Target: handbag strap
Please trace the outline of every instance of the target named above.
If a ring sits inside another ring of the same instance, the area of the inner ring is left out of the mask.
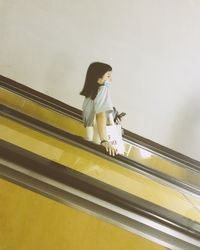
[[[113,113],[111,111],[109,114],[109,120],[111,125],[115,125],[114,118],[113,117]]]

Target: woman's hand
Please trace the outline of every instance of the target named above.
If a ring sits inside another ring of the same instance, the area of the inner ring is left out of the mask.
[[[109,154],[110,155],[115,156],[117,154],[117,150],[111,145],[107,142],[105,142],[101,143],[102,146],[106,148],[106,150]]]

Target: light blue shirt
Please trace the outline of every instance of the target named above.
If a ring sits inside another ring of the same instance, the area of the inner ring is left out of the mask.
[[[83,118],[84,126],[87,127],[93,126],[94,122],[94,115],[98,114],[99,113],[104,112],[106,113],[107,125],[109,125],[109,113],[113,112],[113,108],[111,99],[110,97],[109,88],[105,86],[101,86],[98,91],[98,93],[94,100],[93,100],[90,98],[85,98],[82,106],[83,112]]]

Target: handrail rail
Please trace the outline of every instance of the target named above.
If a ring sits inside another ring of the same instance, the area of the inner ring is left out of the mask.
[[[82,111],[47,95],[40,92],[17,82],[4,76],[0,75],[0,87],[6,89],[24,97],[37,103],[47,108],[55,111],[65,116],[69,116],[78,121],[82,123]],[[141,136],[124,129],[124,133],[123,138],[128,141],[137,144],[146,148],[157,154],[172,160],[174,162],[182,165],[186,165],[192,169],[200,169],[200,161],[198,161],[180,153],[159,144]]]
[[[101,146],[85,140],[81,137],[73,134],[37,119],[12,108],[6,106],[0,103],[0,115],[1,115],[7,118],[18,122],[33,129],[43,133],[74,146],[82,149],[109,160],[131,171],[139,173],[161,184],[165,185],[183,193],[188,194],[193,196],[197,199],[200,199],[200,189],[188,183],[186,183],[173,177],[154,169],[137,162],[132,159],[125,157],[121,155],[118,155],[114,157],[108,155],[104,148]]]
[[[67,205],[74,207],[113,224],[151,240],[166,247],[176,249],[196,249],[200,248],[200,224],[171,211],[138,197],[104,183],[86,175],[40,156],[2,140],[0,142],[0,176],[4,179],[12,182]]]

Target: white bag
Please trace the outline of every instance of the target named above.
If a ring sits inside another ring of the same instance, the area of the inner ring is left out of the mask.
[[[109,116],[109,118],[111,125],[107,126],[106,127],[107,139],[110,144],[116,149],[119,154],[124,154],[125,149],[124,147],[124,143],[122,139],[122,130],[121,125],[117,125],[115,124],[111,113]],[[86,137],[85,139],[89,141],[92,141],[97,144],[100,144],[100,139],[97,126],[96,119],[96,114],[94,120],[94,125],[90,127],[86,127]]]

